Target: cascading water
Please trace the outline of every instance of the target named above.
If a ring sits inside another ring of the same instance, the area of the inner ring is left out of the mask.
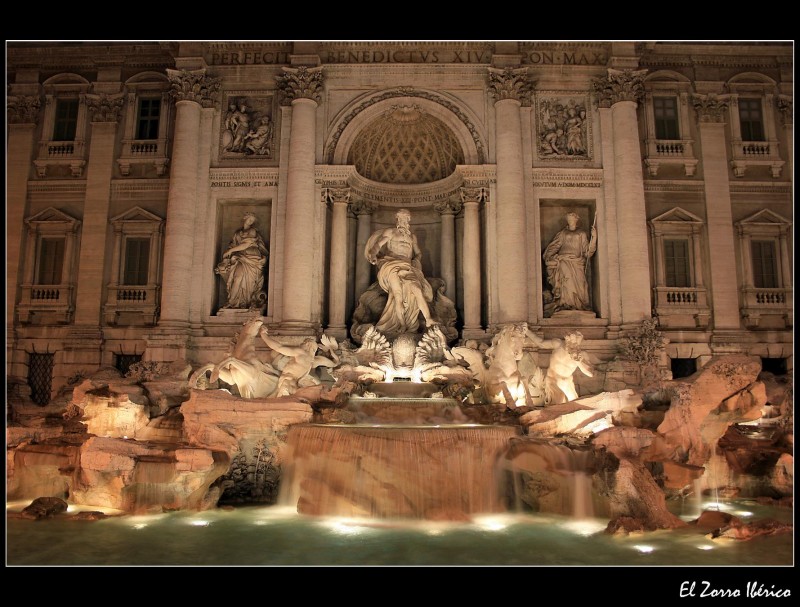
[[[512,443],[502,464],[503,468],[511,475],[516,506],[519,510],[529,508],[539,512],[546,512],[571,516],[577,518],[590,518],[595,516],[592,482],[593,456],[591,451],[583,449],[573,449],[565,445],[551,443],[544,440],[530,440]]]
[[[353,402],[353,408],[371,421],[367,424],[333,425],[295,425],[289,431],[279,503],[294,506],[302,514],[359,517],[462,520],[474,514],[502,512],[506,510],[502,480],[496,464],[511,438],[520,433],[517,427],[451,423],[461,417],[452,410],[458,404],[447,399],[407,400],[403,402],[393,399],[370,399],[369,403]],[[400,423],[401,411],[414,425]],[[381,421],[381,407],[392,422]]]

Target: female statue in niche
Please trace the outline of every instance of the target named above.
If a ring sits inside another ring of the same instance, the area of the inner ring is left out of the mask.
[[[592,225],[590,238],[585,230],[576,228],[580,217],[575,213],[571,212],[566,215],[567,227],[558,232],[545,250],[543,256],[546,267],[548,281],[552,288],[553,312],[564,310],[591,310],[589,286],[586,275],[587,263],[596,251],[597,241],[596,227]]]
[[[267,259],[268,251],[263,239],[258,231],[253,227],[256,221],[256,216],[250,212],[246,212],[243,217],[243,227],[235,232],[231,241],[224,253],[222,260],[217,266],[215,270],[226,282],[228,299],[223,308],[245,309],[262,307],[266,301],[266,294],[264,290],[264,270]]]

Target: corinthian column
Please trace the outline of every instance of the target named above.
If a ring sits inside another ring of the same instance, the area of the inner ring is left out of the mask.
[[[8,118],[6,204],[7,238],[7,268],[6,272],[7,316],[7,335],[9,339],[13,334],[13,326],[20,265],[23,259],[21,251],[27,196],[27,187],[31,166],[36,126],[41,101],[38,95],[18,95],[7,97],[7,114]],[[33,267],[33,260],[29,258],[28,263]],[[6,361],[12,361],[10,355]]]
[[[372,214],[376,208],[375,204],[363,199],[355,200],[351,205],[351,211],[358,217],[355,257],[355,268],[354,301],[357,306],[358,299],[370,286],[371,267],[365,255],[366,244],[372,232]]]
[[[455,215],[460,212],[462,205],[461,200],[446,200],[435,204],[434,208],[440,215],[441,224],[440,247],[440,273],[446,284],[445,294],[454,301],[456,300],[455,270]]]
[[[91,116],[91,140],[86,177],[86,190],[79,260],[79,271],[76,283],[75,325],[72,329],[94,334],[98,332],[101,318],[101,304],[108,228],[110,191],[113,165],[115,160],[114,149],[117,127],[123,104],[123,94],[110,95],[86,95],[86,103]]]
[[[781,117],[781,122],[783,127],[786,140],[786,159],[789,177],[793,181],[793,97],[782,95],[777,98],[777,104]]]
[[[172,85],[170,92],[176,103],[176,114],[171,164],[165,237],[160,326],[182,329],[189,326],[189,303],[193,277],[191,272],[194,247],[195,227],[195,209],[197,205],[198,163],[199,159],[201,107],[212,107],[220,86],[220,80],[206,76],[206,70],[175,70],[168,69],[167,73]]]
[[[467,338],[482,333],[481,320],[481,271],[480,262],[481,254],[479,205],[484,196],[484,188],[476,188],[462,187],[460,191],[464,212],[464,223],[462,271],[464,306],[464,320],[463,337]]]
[[[314,329],[312,321],[312,299],[314,276],[313,256],[308,248],[314,226],[310,224],[316,202],[314,180],[316,133],[316,109],[321,98],[323,79],[321,68],[283,68],[284,73],[277,77],[278,86],[282,93],[282,102],[292,107],[288,161],[288,170],[286,196],[284,263],[282,291],[282,328],[307,333]]]
[[[710,281],[712,296],[713,328],[733,330],[740,328],[740,317],[738,305],[736,260],[727,156],[727,147],[725,141],[725,117],[728,98],[710,95],[694,95],[693,101],[698,119],[702,153],[701,158],[703,169],[707,227],[709,249],[715,258],[710,267],[711,272]]]
[[[531,86],[527,79],[527,68],[507,69],[489,68],[489,90],[495,100],[496,146],[497,210],[496,220],[497,240],[503,243],[502,255],[498,250],[497,260],[498,310],[494,323],[505,323],[526,321],[528,308],[526,222],[524,195],[524,173],[520,106],[529,102]]]
[[[651,316],[651,301],[646,214],[639,133],[636,110],[644,95],[643,82],[646,70],[637,71],[609,69],[606,77],[595,79],[594,86],[600,107],[611,108],[611,118],[614,165],[614,183],[617,223],[618,256],[621,297],[621,320],[623,324],[636,324]]]
[[[332,206],[333,216],[332,220],[329,277],[329,315],[327,332],[338,339],[346,339],[347,335],[345,321],[347,269],[347,209],[349,204],[350,194],[350,188],[328,188],[325,196]]]

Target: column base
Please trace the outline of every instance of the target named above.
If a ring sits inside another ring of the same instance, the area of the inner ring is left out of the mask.
[[[303,321],[293,321],[289,320],[273,324],[269,326],[270,333],[274,335],[301,336],[315,337],[319,334],[321,327],[318,323]]]
[[[479,326],[470,327],[464,326],[461,332],[461,336],[462,340],[473,339],[481,340],[486,339],[490,337],[486,330]]]
[[[349,338],[348,330],[346,326],[329,326],[324,329],[324,333],[335,338],[340,342],[345,340]]]

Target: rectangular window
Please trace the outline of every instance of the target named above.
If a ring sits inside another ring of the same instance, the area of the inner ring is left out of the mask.
[[[678,119],[677,97],[653,97],[655,122],[656,138],[663,140],[676,140],[680,138]]]
[[[689,241],[684,239],[678,240],[664,240],[664,250],[665,272],[666,286],[671,287],[688,287],[692,286],[690,280]]]
[[[31,399],[37,404],[41,406],[47,405],[50,401],[51,395],[54,364],[54,353],[29,353],[28,383],[31,389]]]
[[[138,105],[137,134],[136,138],[140,140],[149,140],[158,139],[159,123],[161,103],[160,98],[140,98]]]
[[[60,99],[56,101],[55,121],[53,135],[53,141],[74,141],[76,133],[79,100],[75,99]]]
[[[146,285],[148,281],[149,255],[150,249],[150,237],[140,238],[127,238],[125,248],[125,260],[123,285]]]
[[[764,134],[762,112],[760,99],[743,99],[739,98],[738,102],[742,141],[764,141]]]
[[[752,241],[752,260],[754,284],[755,288],[778,288],[777,262],[775,252],[775,241]]]
[[[62,273],[65,243],[65,238],[42,238],[40,242],[38,268],[35,284],[44,285],[60,285],[62,282]]]

